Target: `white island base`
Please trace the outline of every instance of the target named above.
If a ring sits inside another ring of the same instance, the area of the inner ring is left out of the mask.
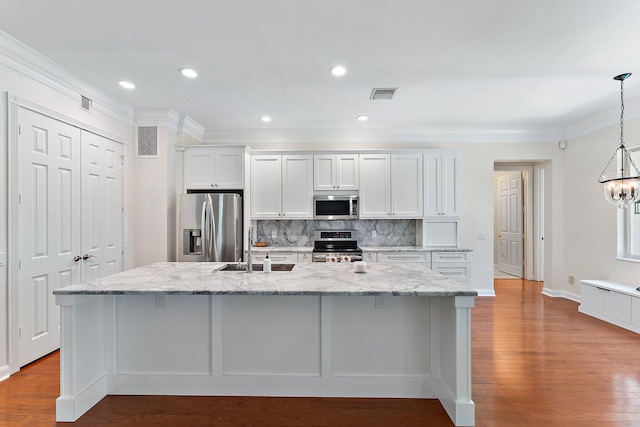
[[[57,401],[57,421],[74,421],[107,395],[309,396],[423,398],[438,398],[456,426],[472,426],[475,422],[475,408],[471,396],[470,312],[475,296],[360,295],[300,294],[211,294],[186,294],[156,290],[141,294],[114,294],[104,289],[102,294],[56,292],[56,301],[61,307],[61,395]],[[270,280],[276,280],[288,273],[271,273]],[[267,276],[263,273],[255,273],[254,280]]]

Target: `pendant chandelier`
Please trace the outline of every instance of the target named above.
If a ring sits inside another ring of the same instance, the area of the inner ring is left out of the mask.
[[[604,184],[604,191],[606,200],[620,208],[625,208],[634,203],[640,200],[640,172],[631,158],[630,154],[625,147],[624,138],[624,80],[631,76],[631,72],[615,76],[614,79],[620,81],[621,106],[620,123],[620,144],[607,164],[598,180],[599,182]],[[615,159],[617,159],[619,169],[615,168],[613,172],[606,172]]]

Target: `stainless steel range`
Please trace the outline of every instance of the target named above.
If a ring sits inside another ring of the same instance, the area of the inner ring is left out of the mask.
[[[335,257],[336,261],[342,261],[347,260],[354,261],[358,261],[362,260],[362,251],[358,246],[356,230],[318,230],[314,232],[314,248],[312,258],[313,262],[326,262],[328,258],[331,259]]]

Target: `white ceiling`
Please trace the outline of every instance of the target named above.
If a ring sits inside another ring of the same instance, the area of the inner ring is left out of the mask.
[[[169,108],[188,115],[210,132],[231,134],[242,131],[363,133],[390,130],[420,134],[435,129],[501,129],[560,130],[603,111],[613,121],[619,113],[619,84],[611,77],[624,72],[637,73],[625,83],[625,99],[629,105],[640,97],[640,0],[324,0],[320,1],[286,0],[0,0],[0,29],[135,108]],[[375,101],[368,99],[373,87],[399,87],[395,99]],[[187,80],[178,73],[179,67],[194,67],[200,74],[196,80]],[[328,70],[337,63],[349,68],[346,77],[334,78]],[[134,92],[123,89],[116,83],[123,78],[138,85]],[[368,114],[371,120],[363,123],[356,120],[358,114]],[[258,119],[266,113],[274,119],[266,125]]]

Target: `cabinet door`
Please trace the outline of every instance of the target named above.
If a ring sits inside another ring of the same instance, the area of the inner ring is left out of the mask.
[[[362,218],[389,218],[391,213],[390,200],[390,156],[387,154],[362,154],[359,159],[360,173],[360,187],[359,216]]]
[[[459,186],[459,157],[458,153],[443,153],[441,161],[441,211],[443,216],[456,217],[460,215],[459,208],[459,198],[458,194]]]
[[[184,183],[185,191],[188,189],[212,189],[215,181],[214,166],[214,151],[212,147],[189,147],[185,149],[184,158]]]
[[[393,154],[391,157],[391,198],[392,216],[399,218],[419,218],[423,216],[423,188],[422,165],[423,160],[421,154]]]
[[[389,263],[430,263],[431,261],[430,254],[426,252],[379,252],[378,255],[378,262]]]
[[[335,173],[336,169],[336,156],[332,155],[314,155],[314,190],[334,190],[336,185],[336,177]]]
[[[281,214],[282,198],[281,155],[260,155],[251,157],[251,193],[251,218],[280,218]]]
[[[594,286],[583,284],[581,286],[581,304],[584,308],[600,314],[602,314],[604,310],[604,290]]]
[[[244,189],[244,147],[216,147],[214,151],[213,171],[214,175],[213,186],[216,189]]]
[[[344,154],[342,155],[337,155],[334,163],[336,171],[335,174],[336,189],[341,190],[357,190],[359,187],[359,156],[356,154]]]
[[[375,252],[363,252],[363,261],[371,263],[376,262],[377,262],[377,257]]]
[[[440,153],[434,153],[432,154],[424,154],[423,161],[424,191],[424,210],[423,212],[425,217],[441,217],[441,160],[442,158]]]
[[[313,218],[313,156],[309,155],[284,155],[282,158],[282,212],[285,217],[292,218]]]

